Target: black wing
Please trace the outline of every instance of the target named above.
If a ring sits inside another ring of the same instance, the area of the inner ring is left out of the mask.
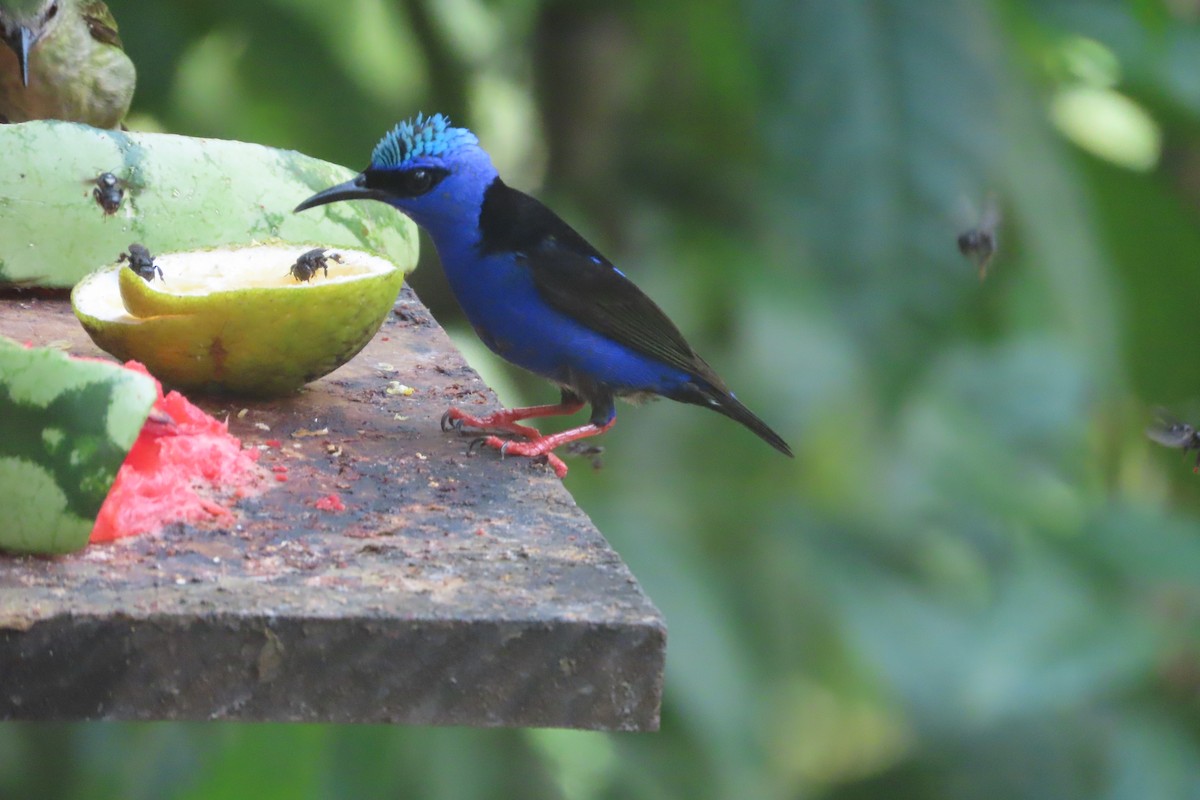
[[[535,285],[547,303],[589,328],[598,332],[622,345],[689,374],[698,376],[718,388],[724,388],[719,378],[686,341],[678,329],[658,306],[634,284],[611,266],[551,244],[525,253]]]
[[[684,372],[695,379],[669,395],[674,400],[709,407],[741,423],[785,455],[792,456],[792,450],[780,436],[732,395],[718,375],[690,346],[674,324],[658,306],[569,225],[534,198],[505,186],[498,177],[485,193],[479,221],[482,253],[509,252],[525,259],[538,292],[547,303],[587,327],[620,344]]]
[[[577,232],[536,199],[507,186],[497,179],[486,192],[480,218],[482,252],[514,252],[525,258],[538,291],[548,304],[588,327],[633,350],[703,379],[721,392],[727,392],[722,381],[702,358],[698,356],[664,312]]]

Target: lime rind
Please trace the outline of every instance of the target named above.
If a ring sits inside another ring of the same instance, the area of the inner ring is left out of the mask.
[[[301,255],[313,249],[310,245],[271,243],[251,247],[217,248],[171,253],[155,257],[154,261],[163,277],[145,281],[131,269],[118,270],[120,293],[125,306],[132,315],[140,318],[202,311],[208,314],[218,304],[243,301],[260,290],[308,291],[318,286],[358,281],[366,277],[388,274],[398,269],[390,261],[360,250],[328,248],[326,252],[342,260],[326,259],[326,268],[307,281],[300,281],[291,274],[291,267]]]
[[[176,388],[257,396],[284,396],[339,367],[359,352],[379,329],[403,283],[404,272],[386,260],[364,251],[337,248],[343,263],[331,262],[328,279],[321,272],[309,282],[298,282],[287,270],[308,247],[276,244],[203,251],[205,258],[228,259],[221,279],[206,283],[176,267],[199,263],[189,254],[167,254],[154,259],[163,269],[164,278],[145,281],[126,266],[114,266],[91,275],[79,283],[71,295],[75,312],[92,338],[103,349],[121,359],[139,360],[161,381]]]

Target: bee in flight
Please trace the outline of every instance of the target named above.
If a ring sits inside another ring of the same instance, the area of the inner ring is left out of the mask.
[[[979,272],[980,281],[986,279],[988,268],[998,248],[997,231],[1001,222],[1001,213],[994,195],[989,195],[986,201],[982,216],[977,224],[957,237],[957,245],[960,253],[975,264]]]
[[[1165,412],[1160,410],[1157,414],[1154,422],[1145,431],[1148,438],[1164,446],[1182,450],[1185,455],[1192,450],[1198,451],[1197,461],[1192,471],[1200,473],[1200,435],[1195,426],[1175,419]]]

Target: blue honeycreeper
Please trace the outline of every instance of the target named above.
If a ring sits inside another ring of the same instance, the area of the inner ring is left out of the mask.
[[[564,444],[605,432],[616,422],[615,398],[637,399],[656,395],[713,409],[741,423],[783,454],[793,453],[781,437],[734,397],[713,369],[695,352],[666,314],[617,268],[562,219],[537,200],[504,184],[475,135],[439,114],[401,122],[376,145],[369,166],[354,179],[321,192],[300,203],[296,211],[343,200],[366,199],[386,202],[405,214],[430,233],[454,295],[479,337],[496,354],[561,386],[559,404],[512,409],[477,418],[452,407],[443,418],[443,427],[506,431],[524,438],[521,442],[487,436],[482,443],[511,455],[546,456],[560,478],[568,469],[552,451]],[[546,436],[518,422],[529,418],[574,414],[586,404],[592,406],[589,424]]]

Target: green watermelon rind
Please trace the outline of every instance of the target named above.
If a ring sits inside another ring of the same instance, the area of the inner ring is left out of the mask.
[[[121,465],[140,432],[157,396],[153,379],[110,362],[78,360],[51,348],[26,348],[0,336],[0,507],[5,508],[5,519],[0,525],[0,550],[19,553],[62,554],[85,547],[97,515]]]

